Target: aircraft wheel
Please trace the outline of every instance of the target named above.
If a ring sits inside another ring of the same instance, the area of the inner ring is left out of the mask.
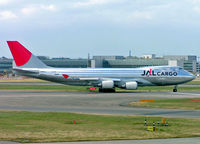
[[[173,92],[177,92],[177,89],[173,89]]]
[[[107,89],[99,88],[99,92],[109,93],[109,92],[113,93],[111,92],[115,92],[115,89]]]
[[[177,92],[177,85],[175,85],[173,91],[173,92]]]
[[[103,92],[103,89],[101,88],[99,88],[99,92]]]

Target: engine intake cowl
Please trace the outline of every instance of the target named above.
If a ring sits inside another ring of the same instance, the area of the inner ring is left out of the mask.
[[[129,90],[136,90],[138,86],[137,82],[126,82],[125,85],[125,87],[122,87]]]
[[[106,89],[110,89],[114,88],[114,82],[112,80],[108,80],[106,81],[102,81],[101,84],[101,88]]]

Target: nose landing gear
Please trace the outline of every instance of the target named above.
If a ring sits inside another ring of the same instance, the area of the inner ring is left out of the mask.
[[[177,92],[177,85],[175,85],[173,91],[173,92]]]

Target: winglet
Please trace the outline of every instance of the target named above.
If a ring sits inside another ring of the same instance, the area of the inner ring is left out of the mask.
[[[22,45],[17,41],[7,41],[9,47],[13,57],[17,66],[21,66],[27,63],[31,57],[31,55],[32,55],[30,51],[29,51]]]

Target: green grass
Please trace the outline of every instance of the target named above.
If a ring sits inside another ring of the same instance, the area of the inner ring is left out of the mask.
[[[78,86],[60,85],[15,85],[1,84],[0,86],[0,90],[45,90],[62,91],[89,91],[88,88],[88,86]],[[147,86],[145,87],[138,87],[138,89],[136,90],[127,90],[116,88],[116,91],[122,92],[131,91],[135,92],[140,91],[149,91],[147,92],[154,91],[172,91],[173,87],[174,86]],[[178,87],[178,91],[200,91],[200,87],[190,87],[192,86],[186,87],[180,87],[182,86]]]
[[[172,91],[174,87],[172,86],[148,86],[146,87],[138,87],[138,90],[143,91]],[[185,87],[179,86],[177,87],[178,91],[200,91],[200,87],[193,87],[189,86],[187,87],[183,86]]]
[[[0,85],[0,90],[45,90],[62,91],[88,91],[88,86],[78,86],[60,85],[43,85],[42,84],[42,83],[47,83],[48,81],[41,80],[37,79],[15,79],[7,80],[1,79],[3,80],[0,80],[1,83],[6,82],[13,82],[13,84],[16,82],[22,82],[22,85],[9,85],[5,83]],[[116,88],[116,90],[121,92],[126,91],[163,91],[172,91],[173,87],[174,86],[147,86],[145,87],[138,87],[138,89],[136,90],[127,90]],[[178,87],[178,91],[200,91],[200,87],[195,87],[189,86],[187,87],[179,85]],[[196,79],[192,81],[185,84],[191,85],[195,84],[196,85],[200,84],[200,80],[198,79]],[[42,85],[40,85],[34,85],[35,81],[36,82],[40,82],[41,84]],[[31,83],[28,85],[24,85],[23,82],[26,82]],[[33,85],[31,85],[32,82],[33,84]]]
[[[146,119],[149,124],[159,121],[161,122],[161,117],[130,116],[123,116],[101,115],[92,115],[82,114],[64,113],[48,112],[44,113],[34,112],[18,112],[0,111],[0,140],[5,140],[23,142],[50,142],[75,141],[98,140],[112,140],[135,139],[141,139],[164,138],[187,137],[195,137],[200,136],[199,128],[200,126],[200,119],[193,119],[171,118],[167,118],[169,125],[168,127],[157,127],[159,131],[153,132],[146,131],[146,126],[144,126],[144,120]],[[76,124],[73,124],[73,120],[76,120]]]
[[[38,79],[30,78],[25,78],[23,79],[0,79],[0,82],[14,82],[12,83],[19,82],[28,82],[33,83],[37,82],[42,83],[49,83],[49,81],[42,80]],[[199,85],[200,85],[200,79],[198,78],[197,78],[192,81],[186,83],[184,84],[194,85],[192,84]]]
[[[131,106],[138,107],[144,107],[155,108],[159,108],[176,109],[182,109],[195,110],[199,110],[200,108],[200,99],[194,98],[193,99],[189,98],[185,98],[183,99],[155,99],[155,102],[134,102],[130,103]]]
[[[200,85],[200,80],[194,80],[192,81],[184,84],[195,85]]]
[[[0,85],[0,90],[51,90],[66,91],[88,91],[88,87],[84,86],[77,86],[61,85],[10,85],[4,84],[6,85],[1,84],[3,85]]]
[[[27,78],[23,79],[0,79],[1,84],[3,82],[14,82],[12,83],[19,82],[24,82],[37,83],[37,82],[42,83],[48,83],[48,81],[38,79],[30,78]]]

